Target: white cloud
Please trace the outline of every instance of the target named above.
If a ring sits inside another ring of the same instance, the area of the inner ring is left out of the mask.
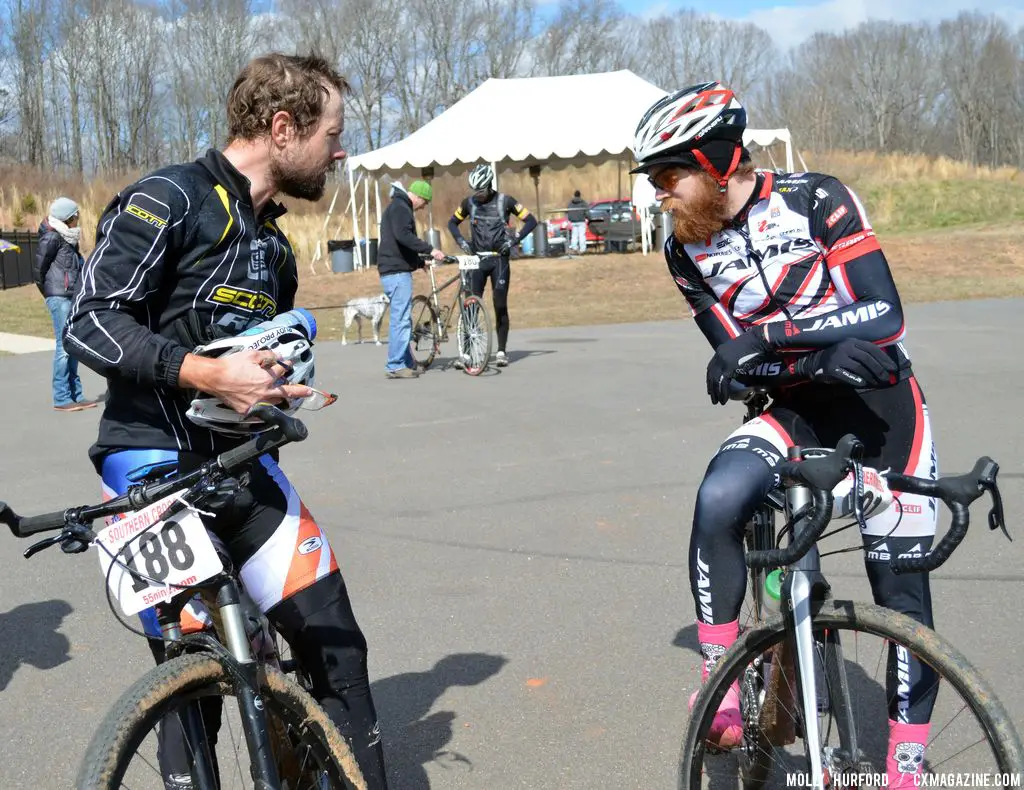
[[[1004,19],[1015,29],[1024,26],[1024,6],[1017,4],[1003,4],[981,9],[969,0],[825,0],[816,4],[798,6],[782,5],[753,11],[743,18],[757,24],[768,32],[782,49],[798,44],[816,32],[839,32],[869,20],[885,20],[899,22],[935,22],[953,18],[963,11],[980,11],[987,14],[995,14]]]

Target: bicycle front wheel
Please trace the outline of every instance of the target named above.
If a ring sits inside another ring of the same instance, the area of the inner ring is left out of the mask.
[[[179,785],[204,790],[194,765],[212,760],[213,788],[252,788],[246,737],[236,706],[222,704],[223,699],[233,697],[232,679],[217,660],[206,654],[187,654],[160,664],[133,684],[112,707],[96,731],[85,754],[75,787],[79,790],[113,790],[117,788],[161,788]],[[260,673],[260,695],[267,713],[269,737],[282,783],[291,790],[318,790],[327,786],[339,790],[365,790],[365,782],[346,741],[326,714],[308,694],[272,667],[264,666]],[[198,730],[200,743],[180,736],[190,716],[194,733]]]
[[[416,362],[426,368],[433,362],[439,350],[441,339],[437,312],[427,296],[418,295],[413,299],[411,308],[412,330],[410,341],[410,350]]]
[[[475,296],[468,296],[463,299],[461,306],[457,334],[460,354],[464,363],[464,372],[474,376],[479,375],[488,367],[490,358],[493,340],[488,316],[481,300]]]
[[[935,697],[926,752],[903,756],[934,774],[980,774],[1019,777],[1024,769],[1024,750],[1006,712],[985,681],[957,650],[931,631],[902,614],[870,604],[830,600],[816,604],[811,626],[815,639],[815,674],[818,688],[817,719],[823,770],[834,779],[857,774],[860,787],[879,787],[862,777],[885,777],[890,710],[895,707],[896,676],[886,679],[890,644],[903,648],[934,671],[934,682],[922,691]],[[757,788],[794,786],[794,780],[805,785],[811,769],[803,738],[805,727],[795,675],[795,652],[780,616],[742,633],[736,643],[722,656],[694,704],[681,755],[679,777],[680,790],[695,790],[704,786]],[[744,732],[741,744],[730,751],[719,750],[707,736],[717,710],[732,683],[739,685]]]

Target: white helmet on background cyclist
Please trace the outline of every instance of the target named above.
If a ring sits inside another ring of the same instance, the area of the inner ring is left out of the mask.
[[[631,173],[645,173],[655,166],[670,165],[706,170],[723,189],[741,161],[749,158],[742,144],[742,137],[747,122],[745,110],[732,91],[717,82],[707,82],[685,88],[659,100],[647,110],[636,128],[633,149],[638,166]]]
[[[492,186],[494,179],[494,172],[492,167],[488,164],[478,164],[470,173],[468,179],[470,187],[475,191],[484,191]]]
[[[207,357],[221,357],[249,350],[272,350],[291,369],[282,379],[287,383],[314,386],[314,355],[312,349],[312,340],[316,334],[316,322],[311,313],[302,309],[295,309],[250,329],[237,336],[222,338],[196,348],[193,353]],[[200,392],[186,413],[189,421],[217,432],[233,436],[246,436],[259,433],[271,427],[257,417],[248,417],[235,411],[215,397]],[[288,415],[293,415],[303,404],[305,398],[297,398],[275,405]]]

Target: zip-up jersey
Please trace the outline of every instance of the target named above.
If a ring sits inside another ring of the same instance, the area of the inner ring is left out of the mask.
[[[909,375],[909,359],[901,343],[905,330],[900,300],[887,263],[862,206],[855,194],[834,177],[813,173],[776,174],[759,172],[751,201],[731,225],[701,243],[683,245],[673,237],[666,242],[665,253],[671,275],[688,302],[696,322],[713,347],[753,327],[766,325],[767,339],[780,354],[762,363],[753,374],[739,377],[744,383],[769,385],[793,382],[793,372],[788,368],[796,353],[827,347],[847,338],[861,339],[887,348],[901,370],[900,379]]]
[[[177,383],[184,356],[193,349],[181,345],[172,325],[190,310],[196,310],[203,326],[219,326],[232,335],[293,307],[297,284],[296,262],[290,244],[275,222],[286,210],[270,200],[257,218],[251,202],[249,181],[216,149],[192,163],[164,168],[127,187],[109,203],[99,221],[95,249],[87,261],[75,293],[72,313],[65,331],[65,347],[72,356],[107,378],[108,394],[96,444],[90,453],[96,463],[109,450],[123,448],[177,449],[208,454],[240,442],[195,425],[185,417],[190,402]]]

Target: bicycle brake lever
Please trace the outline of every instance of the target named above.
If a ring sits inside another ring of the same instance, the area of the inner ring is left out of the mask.
[[[997,485],[997,477],[999,469],[999,464],[986,456],[978,461],[978,466],[982,467],[978,474],[978,485],[983,490],[987,490],[991,495],[993,504],[988,516],[988,522],[990,530],[1001,529],[1006,538],[1012,542],[1012,538],[1009,534],[1006,525],[1002,497]]]
[[[44,539],[32,545],[23,552],[23,558],[28,559],[41,551],[65,540],[66,536],[63,532],[61,534]]]

